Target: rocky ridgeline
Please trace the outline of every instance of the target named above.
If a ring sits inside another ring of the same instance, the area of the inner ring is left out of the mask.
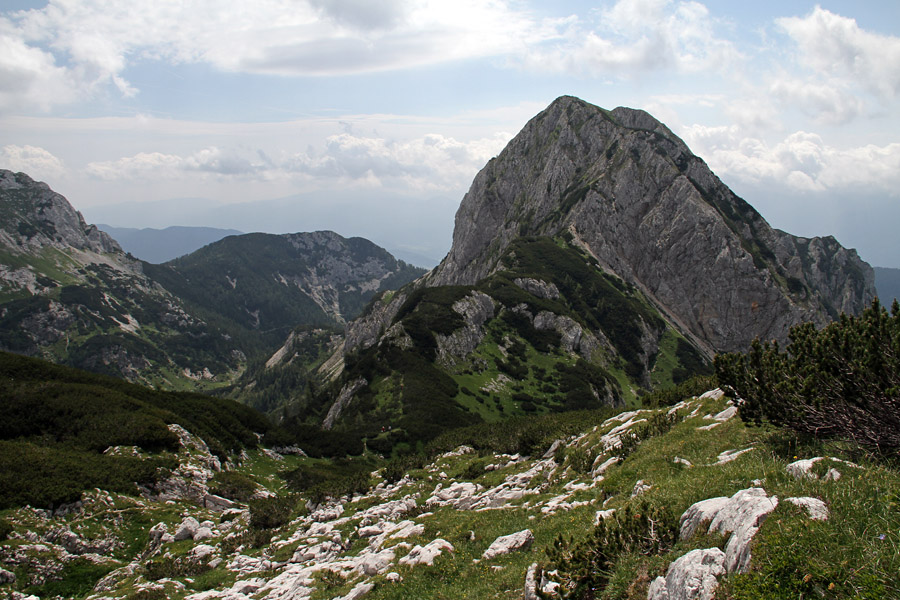
[[[457,212],[452,247],[446,259],[428,276],[428,285],[472,284],[498,269],[503,249],[521,235],[570,236],[600,262],[602,268],[639,287],[673,323],[691,334],[704,348],[720,351],[744,350],[754,338],[785,340],[790,325],[808,321],[824,324],[843,312],[858,314],[874,297],[874,272],[854,251],[843,248],[834,238],[799,238],[772,228],[751,206],[731,192],[687,146],[664,125],[645,112],[621,107],[609,112],[573,97],[561,97],[532,119],[510,143],[478,173]]]
[[[27,585],[39,587],[62,575],[75,563],[107,566],[105,576],[95,584],[88,598],[160,597],[196,600],[301,600],[313,597],[349,600],[366,596],[381,597],[408,580],[416,580],[420,569],[456,569],[458,578],[485,572],[514,584],[525,598],[558,597],[568,583],[545,565],[544,551],[556,533],[583,535],[590,524],[614,518],[617,511],[642,495],[654,495],[659,484],[651,478],[622,480],[632,454],[645,437],[636,434],[645,425],[665,418],[669,426],[690,428],[700,444],[715,448],[720,429],[736,423],[734,407],[716,390],[666,409],[627,411],[571,438],[558,440],[543,456],[497,455],[482,457],[465,445],[392,484],[383,480],[364,494],[327,500],[280,528],[270,542],[259,549],[245,543],[251,515],[246,507],[209,494],[207,483],[222,466],[199,439],[173,425],[181,440],[180,465],[170,481],[138,498],[97,491],[86,494],[81,502],[53,513],[26,508],[9,515],[15,526],[11,544],[0,546],[0,581],[16,600],[27,596],[14,590],[17,572],[27,574]],[[829,507],[818,498],[803,496],[778,497],[768,493],[761,478],[726,496],[713,496],[691,504],[681,515],[677,536],[683,541],[709,534],[714,543],[673,557],[664,573],[644,583],[648,600],[711,598],[723,576],[747,571],[752,565],[751,543],[766,518],[793,505],[813,520],[829,519]],[[780,467],[800,483],[818,477],[835,486],[843,473],[860,469],[851,463],[818,457]],[[661,458],[677,469],[706,469],[710,475],[760,451],[751,446],[720,451],[717,460],[695,464],[676,455]],[[123,514],[143,513],[144,534],[123,527]],[[192,585],[199,573],[220,573],[201,591]],[[111,556],[128,545],[135,548],[128,562]],[[153,565],[170,565],[166,576],[152,575]],[[285,459],[268,450],[264,457],[276,463]],[[135,535],[146,542],[134,547]]]
[[[14,251],[28,252],[37,250],[43,247],[52,247],[64,250],[72,249],[99,254],[113,253],[124,255],[118,243],[94,225],[87,225],[82,216],[63,196],[51,190],[47,184],[33,180],[25,174],[0,169],[0,190],[4,200],[2,208],[3,219],[0,223],[0,245]]]

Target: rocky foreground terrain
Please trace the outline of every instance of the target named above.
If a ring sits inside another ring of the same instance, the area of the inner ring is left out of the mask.
[[[579,592],[578,566],[588,554],[595,570],[596,597],[665,599],[791,597],[810,591],[820,597],[898,597],[897,569],[900,525],[900,475],[894,470],[819,456],[798,456],[779,446],[776,433],[744,426],[733,403],[718,389],[666,408],[625,412],[598,423],[586,422],[581,434],[557,440],[539,456],[477,452],[465,444],[390,483],[384,469],[372,472],[368,492],[313,503],[288,495],[277,473],[308,460],[294,449],[256,450],[223,464],[201,440],[178,426],[171,426],[182,442],[174,475],[140,497],[93,490],[75,504],[52,511],[23,508],[1,513],[12,529],[0,544],[0,592],[18,600],[25,598],[289,600],[415,598],[556,598]],[[255,496],[291,498],[299,506],[285,523],[272,527],[245,505],[210,493],[210,482],[221,469],[243,473],[259,483]],[[621,551],[604,562],[602,549],[615,546]],[[587,554],[578,552],[600,538],[606,541]],[[131,448],[111,448],[108,452],[138,452]]]

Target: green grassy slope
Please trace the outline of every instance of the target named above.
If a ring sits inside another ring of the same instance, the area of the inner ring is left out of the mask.
[[[514,416],[596,408],[605,405],[638,406],[640,397],[654,387],[669,386],[697,373],[710,372],[706,360],[674,329],[667,324],[638,290],[601,270],[592,259],[562,240],[522,237],[512,243],[503,258],[504,268],[475,286],[451,286],[414,289],[400,308],[390,329],[403,332],[372,347],[347,356],[343,379],[311,400],[300,417],[310,423],[320,422],[344,384],[364,379],[366,383],[342,412],[335,428],[367,439],[369,448],[384,453],[426,442],[446,429],[479,422],[498,422]],[[476,294],[486,294],[494,304],[493,315],[478,328],[481,339],[473,349],[460,356],[448,354],[448,339],[472,327],[453,305]],[[578,346],[565,346],[560,327],[595,341]],[[536,315],[551,315],[561,326],[535,326]],[[522,281],[538,282],[553,292],[528,291]]]
[[[249,584],[247,598],[279,597],[289,590],[313,600],[341,597],[359,585],[371,584],[368,599],[434,598],[521,599],[526,570],[536,562],[567,590],[574,590],[578,577],[591,575],[594,590],[570,597],[646,599],[649,584],[679,557],[696,548],[725,548],[726,536],[700,533],[689,539],[678,538],[679,516],[695,502],[758,486],[782,500],[753,538],[749,573],[720,576],[716,598],[892,598],[900,594],[900,503],[900,474],[895,467],[857,459],[856,465],[825,460],[812,472],[819,477],[830,467],[841,472],[839,480],[789,475],[787,464],[819,454],[824,448],[790,446],[780,430],[746,426],[738,417],[711,419],[726,408],[725,400],[712,397],[611,417],[613,410],[528,417],[517,426],[488,435],[478,427],[445,435],[430,447],[431,455],[412,462],[402,473],[366,460],[345,460],[336,464],[293,456],[279,457],[253,449],[236,473],[278,495],[268,501],[249,501],[243,516],[225,518],[188,503],[136,502],[125,495],[88,494],[84,512],[43,522],[27,510],[8,510],[0,514],[12,526],[13,538],[0,542],[0,560],[25,543],[19,536],[29,530],[41,536],[62,525],[91,540],[113,533],[123,542],[102,569],[71,561],[51,578],[41,597],[85,598],[99,577],[141,555],[134,569],[118,572],[105,587],[104,598],[183,598],[200,591],[220,592]],[[437,492],[462,484],[480,486],[473,500],[498,485],[525,477],[524,495],[487,510],[434,503]],[[351,566],[378,542],[360,527],[375,524],[383,528],[406,519],[418,527],[406,538],[386,538],[377,548],[394,552],[380,573],[365,574]],[[172,533],[186,514],[216,524],[212,539],[151,544],[148,528],[161,521]],[[654,540],[651,553],[629,548],[618,542],[602,547],[591,546],[599,510],[615,510],[603,526],[626,539]],[[528,529],[534,534],[531,546],[488,560],[481,556],[497,537]],[[439,538],[451,544],[430,565],[405,566],[399,559]],[[822,499],[829,512],[828,520],[816,521],[786,500],[790,496]],[[19,579],[4,589],[38,591],[28,584],[32,561],[14,567]],[[586,572],[580,568],[585,547],[606,560],[603,571]],[[316,560],[303,559],[303,553],[333,539],[341,540],[335,552]],[[393,517],[363,517],[402,501],[406,506]],[[609,447],[610,432],[627,428],[623,447]],[[313,507],[305,499],[320,500],[330,490],[338,501]],[[594,469],[615,455],[622,459],[599,476]],[[445,448],[468,441],[475,450],[447,453]],[[555,438],[561,441],[551,459],[539,460]],[[40,558],[53,561],[54,544],[46,543]],[[723,452],[743,451],[734,461],[722,462]],[[237,564],[258,564],[258,569],[237,573]],[[212,547],[212,555],[196,558],[200,545]],[[647,486],[641,494],[634,494],[639,480]],[[528,457],[508,452],[528,449]],[[112,514],[124,516],[115,527]]]
[[[162,392],[107,377],[5,352],[0,354],[0,400],[4,417],[0,426],[0,506],[7,507],[23,502],[38,506],[52,506],[75,500],[85,490],[96,487],[121,491],[134,490],[134,482],[146,483],[157,479],[157,467],[172,466],[166,457],[178,447],[178,438],[166,425],[177,424],[205,439],[211,451],[224,459],[243,448],[257,446],[257,433],[264,434],[271,426],[259,413],[232,400],[215,399],[193,393]],[[136,447],[148,460],[104,454],[107,449],[116,446]]]

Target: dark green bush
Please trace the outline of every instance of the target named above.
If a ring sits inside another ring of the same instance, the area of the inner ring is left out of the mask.
[[[256,529],[275,529],[287,523],[291,518],[299,502],[299,498],[294,495],[284,495],[257,499],[249,501],[250,517],[250,527]]]
[[[658,408],[664,406],[671,406],[687,398],[694,396],[698,396],[717,387],[718,383],[715,377],[703,375],[695,375],[689,379],[674,386],[656,390],[641,396],[641,405],[645,408]]]
[[[274,531],[270,529],[246,528],[236,535],[232,537],[227,537],[221,542],[220,547],[223,554],[228,555],[232,554],[241,546],[248,548],[262,548],[268,545],[274,535]]]
[[[782,352],[776,343],[755,341],[747,354],[726,354],[715,357],[717,379],[741,398],[739,411],[743,419],[757,423],[764,421],[789,428],[802,436],[846,440],[877,454],[897,456],[900,452],[900,307],[895,300],[890,314],[876,301],[858,317],[842,315],[839,320],[818,331],[810,322],[791,329],[787,350]]]
[[[57,446],[44,447],[22,441],[0,441],[0,509],[11,508],[28,504],[43,508],[54,508],[80,499],[82,491],[96,487],[111,491],[135,494],[139,491],[135,484],[150,485],[160,476],[162,467],[174,468],[174,460],[144,459],[127,456],[110,456]]]
[[[429,454],[434,455],[453,450],[462,445],[468,445],[480,452],[519,454],[534,456],[544,454],[555,440],[567,437],[600,422],[613,415],[615,411],[608,407],[595,410],[563,412],[540,415],[530,415],[510,418],[503,421],[502,427],[489,423],[479,424],[447,431],[428,443],[426,449]]]
[[[42,585],[27,588],[27,593],[39,594],[43,597],[54,598],[71,598],[82,597],[90,593],[97,582],[113,570],[115,566],[108,564],[97,564],[85,558],[78,557],[66,562],[61,571],[53,576]]]
[[[117,379],[0,351],[0,394],[3,398],[5,419],[0,424],[0,439],[35,437],[66,443],[88,450],[99,451],[113,445],[137,445],[147,450],[176,449],[178,437],[168,431],[166,425],[176,423],[205,440],[211,449],[218,448],[222,459],[225,452],[256,446],[256,432],[265,433],[271,426],[259,412],[232,400],[212,398],[194,393],[162,392]]]
[[[328,497],[338,497],[367,491],[369,487],[369,476],[375,465],[372,461],[361,459],[338,459],[327,462],[305,463],[292,470],[280,473],[290,489],[296,492],[301,492],[310,500],[317,503]]]
[[[651,555],[667,551],[677,539],[678,519],[666,509],[640,501],[635,506],[630,504],[614,513],[610,518],[602,519],[587,539],[581,540],[559,536],[547,550],[547,566],[544,571],[557,570],[556,579],[563,583],[560,589],[562,598],[576,600],[591,600],[599,596],[605,587],[618,560],[626,555],[634,553]]]
[[[383,476],[388,483],[395,483],[404,477],[410,470],[422,468],[428,461],[428,456],[423,453],[398,455],[387,462],[383,471]]]
[[[641,442],[647,439],[665,434],[677,423],[677,415],[660,412],[650,417],[648,421],[632,428],[621,436],[621,444],[617,451],[617,456],[623,460],[637,449]]]
[[[189,560],[185,557],[179,558],[162,556],[145,562],[143,570],[146,578],[153,581],[164,579],[170,579],[196,576],[210,570],[209,564]]]
[[[210,484],[210,492],[220,496],[241,502],[248,502],[257,490],[258,486],[254,480],[247,475],[233,471],[221,471],[216,473]]]

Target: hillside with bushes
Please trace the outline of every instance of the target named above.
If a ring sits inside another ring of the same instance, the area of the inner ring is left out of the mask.
[[[292,422],[325,423],[327,429],[364,437],[369,448],[388,455],[395,448],[416,448],[452,426],[480,423],[498,423],[511,417],[614,406],[640,406],[641,398],[654,389],[670,386],[711,370],[708,358],[665,319],[638,289],[597,268],[596,261],[565,238],[524,237],[509,245],[501,270],[471,286],[408,287],[377,299],[369,314],[382,316],[380,342],[345,353],[342,377],[320,390]],[[352,339],[359,322],[349,327],[347,339]]]
[[[14,501],[0,512],[0,587],[13,597],[157,599],[419,598],[464,597],[484,599],[553,598],[679,599],[697,597],[748,599],[829,598],[891,598],[899,593],[900,474],[896,461],[843,438],[818,439],[742,414],[745,402],[728,396],[707,377],[647,396],[648,408],[626,411],[612,408],[517,417],[503,427],[476,425],[445,432],[414,453],[384,457],[371,453],[331,460],[304,456],[300,448],[247,445],[221,462],[203,441],[186,430],[174,441],[163,435],[126,454],[168,475],[168,485],[136,489],[87,488],[75,505],[25,507]],[[196,412],[184,425],[202,429],[204,420]],[[225,434],[207,430],[207,439],[225,440]],[[66,372],[72,386],[86,382]],[[6,378],[19,377],[22,370],[6,370]]]

